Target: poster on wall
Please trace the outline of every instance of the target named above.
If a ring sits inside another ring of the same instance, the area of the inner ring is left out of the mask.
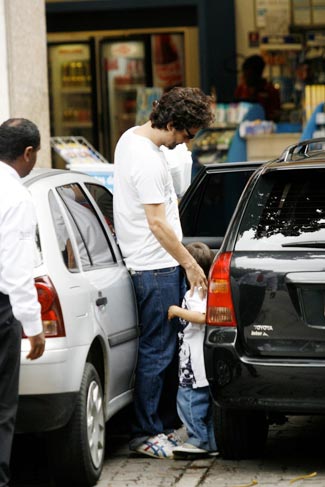
[[[256,24],[257,28],[265,28],[266,22],[267,2],[267,0],[256,0]]]
[[[290,0],[255,0],[256,4],[256,20],[257,28],[263,29],[263,33],[270,34],[287,34],[289,30],[290,20]]]

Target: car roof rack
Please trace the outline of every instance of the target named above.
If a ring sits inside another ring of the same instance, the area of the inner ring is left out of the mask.
[[[325,151],[325,136],[320,138],[316,138],[305,140],[293,145],[288,146],[282,153],[280,157],[278,158],[276,162],[288,162],[293,160],[293,155],[299,155],[303,156],[307,158],[311,157],[311,153],[315,154],[316,149],[310,150],[310,145],[320,144],[321,147],[317,148],[317,152],[321,152]]]

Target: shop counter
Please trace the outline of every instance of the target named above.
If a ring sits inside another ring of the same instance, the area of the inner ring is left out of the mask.
[[[275,159],[280,156],[286,147],[296,144],[299,142],[301,135],[300,131],[293,133],[276,133],[266,134],[248,135],[245,137],[247,144],[247,161],[258,161]]]

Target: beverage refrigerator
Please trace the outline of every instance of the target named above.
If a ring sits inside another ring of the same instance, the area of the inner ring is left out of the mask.
[[[92,66],[93,60],[91,53],[91,43],[66,43],[49,45],[48,52],[49,78],[50,107],[51,125],[52,136],[84,136],[92,145],[97,143],[95,134],[96,124],[96,111],[94,95],[96,89]]]
[[[185,82],[184,69],[184,46],[181,34],[157,34],[153,35],[143,35],[132,40],[112,39],[103,41],[101,51],[104,74],[103,84],[104,90],[104,106],[107,110],[104,114],[104,119],[109,129],[109,141],[111,146],[115,146],[118,139],[125,130],[136,123],[137,105],[137,96],[143,87],[150,87],[161,88],[162,91],[176,85],[183,86]]]
[[[130,127],[137,123],[137,107],[139,107],[139,98],[145,90],[160,94],[174,86],[185,86],[189,81],[186,76],[184,32],[162,32],[129,35],[118,35],[107,37],[96,34],[90,36],[86,42],[48,42],[49,84],[51,123],[51,135],[56,137],[63,136],[83,136],[112,163],[116,143],[121,134]],[[147,106],[147,113],[150,114],[151,106]],[[150,103],[153,99],[148,96]]]

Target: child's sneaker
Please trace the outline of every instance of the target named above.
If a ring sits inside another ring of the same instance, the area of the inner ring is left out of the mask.
[[[168,441],[171,443],[172,447],[177,447],[183,444],[183,441],[177,432],[178,431],[174,431],[170,433],[167,436]]]
[[[193,444],[187,443],[183,443],[183,444],[173,449],[174,456],[178,455],[197,454],[203,455],[201,454],[209,454],[208,450],[203,449],[195,446]]]
[[[188,443],[183,443],[183,444],[173,449],[173,453],[175,458],[190,458],[196,455],[200,457],[206,456],[213,457],[219,456],[219,452],[217,451],[210,451],[197,447],[192,444]]]
[[[160,434],[149,438],[135,449],[136,452],[141,454],[156,458],[173,458],[173,448],[172,444],[168,440],[166,434]]]
[[[209,451],[208,455],[211,457],[216,457],[220,455],[220,452],[216,450],[217,451]]]

